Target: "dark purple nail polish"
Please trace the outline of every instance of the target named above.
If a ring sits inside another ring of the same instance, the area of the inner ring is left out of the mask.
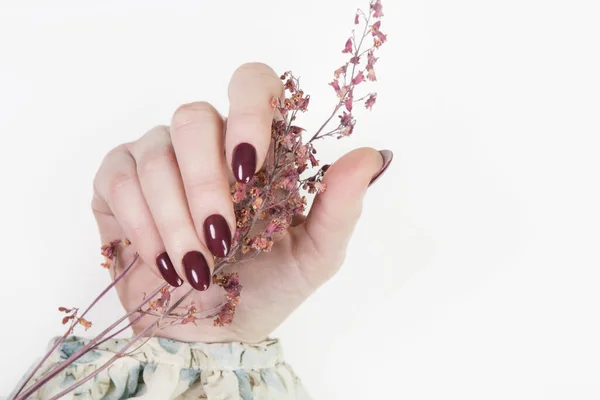
[[[195,289],[201,291],[207,290],[210,285],[211,275],[209,267],[203,254],[197,251],[191,251],[186,253],[182,261],[188,283]]]
[[[380,150],[379,152],[381,155],[383,159],[383,165],[379,171],[375,174],[369,184],[369,186],[370,186],[376,182],[383,174],[387,169],[391,163],[393,158],[393,152],[389,150]]]
[[[156,263],[161,274],[167,283],[168,283],[172,286],[177,287],[181,286],[183,284],[183,280],[179,276],[176,271],[167,253],[163,251],[156,259]]]
[[[225,257],[229,252],[231,244],[231,232],[228,223],[222,215],[218,214],[213,214],[206,219],[203,226],[204,228],[204,235],[207,247],[215,257]]]
[[[234,177],[238,182],[247,183],[254,175],[256,171],[256,150],[250,143],[241,143],[234,148],[232,159],[232,169]]]

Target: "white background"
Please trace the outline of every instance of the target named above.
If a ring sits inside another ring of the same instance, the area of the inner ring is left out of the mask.
[[[361,116],[354,138],[323,145],[322,158],[331,161],[349,149],[365,145],[393,149],[396,158],[388,172],[370,191],[345,267],[274,334],[283,340],[288,359],[316,399],[600,399],[600,222],[599,159],[600,107],[599,11],[594,1],[510,0],[501,1],[385,0],[382,30],[390,36],[379,57],[377,90],[381,93],[372,114]],[[1,267],[0,394],[7,394],[34,358],[40,355],[51,336],[62,332],[57,305],[85,305],[109,280],[100,266],[99,243],[89,206],[93,176],[105,152],[119,143],[132,140],[155,125],[167,123],[178,104],[207,99],[226,112],[226,85],[233,70],[244,61],[264,61],[278,71],[295,70],[312,96],[311,111],[302,122],[311,129],[321,122],[336,97],[327,83],[344,58],[340,52],[352,26],[355,7],[368,5],[368,0],[255,1],[57,1],[42,3],[3,0],[0,4],[0,211]],[[122,315],[114,295],[92,316],[97,328]]]

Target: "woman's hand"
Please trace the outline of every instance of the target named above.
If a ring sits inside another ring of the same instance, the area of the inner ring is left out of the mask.
[[[190,297],[198,310],[207,310],[221,303],[224,295],[219,288],[210,286],[215,257],[222,257],[228,252],[235,227],[234,210],[229,187],[234,180],[247,181],[261,168],[269,148],[274,111],[270,104],[272,98],[283,96],[282,82],[272,69],[262,63],[243,64],[234,74],[229,85],[230,110],[226,121],[209,103],[201,102],[183,105],[175,113],[170,127],[158,126],[134,142],[122,144],[107,154],[95,178],[92,206],[103,244],[116,239],[128,238],[133,244],[119,253],[117,263],[120,269],[132,261],[134,251],[139,252],[141,264],[134,267],[116,287],[126,311],[134,310],[144,297],[166,281],[173,286],[181,286],[173,295],[175,300],[191,287],[197,290]],[[324,178],[328,191],[317,196],[306,219],[300,216],[269,252],[241,264],[227,267],[227,272],[238,271],[243,288],[241,301],[232,324],[224,327],[214,327],[211,319],[198,321],[194,324],[164,326],[156,335],[189,342],[259,341],[264,339],[300,304],[318,287],[335,273],[343,261],[348,241],[361,212],[362,199],[368,186],[391,162],[391,152],[362,148],[348,153],[329,168]],[[133,327],[138,332],[154,321],[154,317],[145,317]]]

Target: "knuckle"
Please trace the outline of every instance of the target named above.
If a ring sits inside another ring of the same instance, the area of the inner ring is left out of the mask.
[[[307,248],[299,249],[295,249],[298,251],[304,252],[305,254],[296,254],[296,258],[297,260],[301,259],[306,253],[311,255],[311,266],[317,269],[321,269],[329,264],[329,258],[324,255],[322,248],[315,239],[306,228],[306,226],[303,226],[306,232],[306,236],[308,239],[305,244]]]
[[[154,221],[157,231],[160,232],[162,237],[169,237],[176,242],[182,241],[183,239],[188,237],[189,233],[189,227],[188,222],[179,218],[172,218],[167,220],[163,219],[158,219]]]
[[[324,249],[322,245],[306,231],[308,240],[304,244],[306,247],[295,249],[294,259],[298,265],[298,270],[303,280],[308,283],[309,288],[319,287],[323,283],[332,278],[340,269],[345,257],[345,250],[338,250],[329,248]],[[306,260],[306,254],[310,254],[310,261],[302,263]]]
[[[141,155],[137,162],[137,166],[138,174],[142,175],[151,174],[157,170],[164,169],[177,164],[176,156],[172,146],[159,146],[161,147],[148,151]]]
[[[339,214],[338,210],[333,208],[334,206],[330,207],[323,207],[320,216],[322,220],[322,224],[330,228],[337,231],[342,231],[348,224],[348,220],[352,219],[356,214],[357,210],[347,211],[342,215]]]
[[[105,159],[113,157],[113,156],[122,154],[128,152],[128,148],[126,143],[122,143],[112,149],[106,154]]]
[[[172,126],[174,133],[191,124],[197,123],[199,121],[218,118],[218,112],[209,102],[194,102],[186,104],[180,106],[175,112],[172,119]]]
[[[99,193],[95,185],[94,184],[94,189],[91,201],[90,200],[90,205],[92,212],[96,214],[96,213],[101,214],[112,216],[113,215],[107,202]]]
[[[113,202],[121,196],[125,192],[127,188],[134,184],[135,184],[135,178],[129,174],[121,171],[115,171],[109,179],[108,184],[108,191],[107,195],[109,202]]]
[[[148,244],[152,242],[147,239],[149,239],[154,229],[153,223],[149,221],[145,221],[135,221],[138,222],[129,227],[130,235],[132,236],[131,240],[139,244]],[[148,251],[145,247],[147,246],[143,246],[140,250],[144,253],[148,253]]]
[[[231,120],[230,125],[255,126],[262,126],[265,122],[271,123],[271,117],[267,121],[268,115],[261,113],[257,112],[257,108],[256,107],[252,108],[239,108],[231,110],[229,116]],[[265,107],[266,110],[270,110],[268,103]]]
[[[124,157],[131,157],[126,144],[121,144],[107,152],[102,161],[101,165],[95,175],[93,180],[94,198],[94,202],[97,203],[97,197],[108,199],[115,192],[120,192],[122,188],[130,183],[135,179],[128,170],[124,161]]]
[[[262,74],[266,74],[277,77],[277,75],[273,69],[265,63],[259,62],[248,62],[243,64],[237,68],[236,73],[243,73],[241,74],[250,73],[254,74],[257,73]]]
[[[243,64],[237,68],[233,75],[231,82],[238,82],[242,83],[254,79],[258,80],[259,84],[267,86],[270,92],[273,92],[278,94],[283,92],[283,84],[277,73],[269,65],[259,62],[251,62]]]
[[[121,159],[123,155],[129,153],[128,149],[127,144],[120,144],[109,151],[105,154],[103,158],[99,169],[96,174],[95,181],[107,170],[107,167]]]
[[[150,129],[146,135],[161,137],[165,138],[168,137],[169,132],[170,128],[168,126],[164,125],[155,125],[151,130]]]
[[[170,143],[169,127],[164,125],[156,125],[136,140],[130,143],[126,143],[124,146],[129,152],[131,154],[135,155],[144,150],[149,144],[164,143]]]
[[[221,179],[221,177],[216,175],[208,176],[197,175],[188,177],[185,182],[186,191],[191,198],[202,198],[202,195],[208,193],[216,193],[224,191],[227,191],[228,185],[225,179]]]

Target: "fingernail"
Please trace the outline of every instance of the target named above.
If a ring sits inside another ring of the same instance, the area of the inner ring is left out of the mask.
[[[167,283],[168,283],[172,286],[177,287],[181,286],[183,284],[183,280],[179,276],[176,271],[167,253],[163,251],[156,259],[156,263],[161,274]]]
[[[195,251],[190,251],[184,255],[182,262],[188,282],[195,289],[201,291],[207,290],[210,285],[211,276],[209,268],[205,258],[202,253]]]
[[[256,152],[255,147],[248,143],[241,143],[234,148],[232,160],[232,170],[235,178],[238,182],[247,183],[254,175],[256,171]]]
[[[204,235],[206,242],[208,248],[215,257],[225,257],[229,252],[231,244],[231,232],[228,223],[222,215],[218,214],[213,214],[206,219],[204,223]]]
[[[393,158],[393,152],[389,150],[380,150],[379,152],[381,155],[383,159],[383,165],[379,171],[375,174],[369,184],[369,186],[373,185],[383,174],[387,169],[391,163]]]

